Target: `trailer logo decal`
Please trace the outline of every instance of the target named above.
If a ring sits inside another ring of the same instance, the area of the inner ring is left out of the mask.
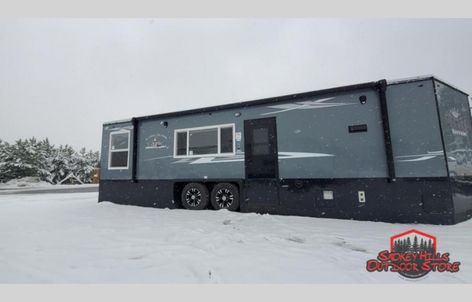
[[[444,156],[444,154],[443,150],[438,150],[440,151],[429,151],[425,154],[408,155],[398,156],[394,157],[396,158],[398,162],[410,162],[423,161],[435,158],[439,156]]]
[[[460,262],[450,262],[450,253],[442,253],[437,251],[437,240],[435,236],[413,229],[390,237],[390,250],[384,250],[378,253],[377,258],[368,260],[366,264],[366,270],[369,272],[397,272],[403,277],[409,279],[417,279],[426,275],[430,272],[446,272],[455,273],[459,271]]]
[[[447,127],[445,128],[451,129],[452,135],[459,136],[467,137],[468,130],[470,126],[470,121],[467,113],[468,109],[460,107],[453,107],[447,111],[444,116]]]
[[[145,148],[146,150],[151,149],[169,149],[169,147],[167,145],[167,136],[160,134],[154,134],[156,135],[151,135],[146,138],[145,141]]]
[[[266,108],[275,109],[279,110],[260,114],[260,115],[264,115],[275,114],[295,110],[302,110],[317,109],[334,107],[350,105],[354,105],[357,103],[345,103],[327,102],[336,98],[331,97],[329,98],[325,98],[313,101],[305,101],[293,103],[269,106]]]

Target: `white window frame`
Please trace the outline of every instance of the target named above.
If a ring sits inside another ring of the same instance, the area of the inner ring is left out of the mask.
[[[174,149],[173,158],[189,158],[212,157],[219,157],[234,156],[236,153],[235,126],[234,122],[230,124],[225,124],[206,126],[189,128],[177,129],[174,130]],[[195,130],[199,130],[214,129],[217,128],[217,149],[218,153],[212,154],[189,155],[189,143],[190,137],[189,132]],[[221,153],[221,128],[228,128],[232,126],[233,152],[231,153]],[[186,137],[187,141],[186,146],[186,155],[177,155],[177,133],[186,133]]]
[[[130,140],[131,134],[129,130],[117,130],[119,131],[114,131],[110,132],[109,137],[109,142],[108,163],[108,169],[111,170],[125,170],[129,169],[130,148]],[[116,134],[121,134],[124,133],[128,134],[128,148],[126,149],[116,149],[112,150],[112,136]],[[128,151],[127,162],[126,168],[125,166],[113,167],[111,165],[111,154],[114,152],[122,152],[124,151]]]

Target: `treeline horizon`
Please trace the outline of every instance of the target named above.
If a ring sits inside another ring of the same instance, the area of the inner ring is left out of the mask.
[[[0,182],[6,182],[13,179],[17,179],[25,177],[37,177],[41,180],[52,184],[56,184],[60,182],[69,175],[73,175],[85,183],[90,183],[92,180],[92,172],[99,167],[99,151],[88,150],[84,147],[75,150],[71,145],[52,145],[47,137],[41,140],[34,137],[30,138],[16,140],[13,144],[0,139]]]

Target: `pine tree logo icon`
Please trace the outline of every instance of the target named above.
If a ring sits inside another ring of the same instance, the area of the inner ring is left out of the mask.
[[[430,271],[423,270],[422,267],[425,260],[431,258],[426,255],[434,255],[436,251],[437,240],[435,236],[423,232],[418,230],[413,229],[408,231],[395,235],[390,238],[390,253],[397,253],[417,255],[417,256],[412,262],[418,270],[407,270],[398,272],[403,276],[409,278],[419,278],[424,276]],[[424,254],[424,258],[420,256]]]

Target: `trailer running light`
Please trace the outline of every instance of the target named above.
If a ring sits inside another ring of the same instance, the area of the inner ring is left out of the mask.
[[[334,198],[334,196],[333,191],[323,191],[323,199],[326,200],[333,200]]]

